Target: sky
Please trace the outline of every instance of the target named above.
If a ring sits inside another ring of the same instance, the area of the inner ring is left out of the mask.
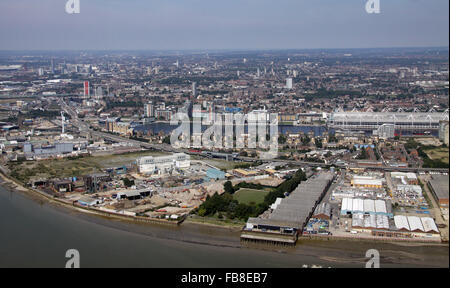
[[[399,47],[449,47],[449,0],[380,0],[381,14],[368,14],[365,8],[367,0],[80,0],[81,14],[67,14],[65,8],[67,0],[0,0],[0,50],[159,50],[268,49],[360,48]]]

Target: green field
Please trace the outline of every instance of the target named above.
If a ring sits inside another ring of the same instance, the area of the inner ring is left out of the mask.
[[[427,154],[430,159],[435,160],[440,160],[445,163],[448,164],[449,164],[449,148],[439,147],[438,147],[434,149],[429,149],[425,150],[426,155]]]
[[[258,204],[263,202],[265,197],[270,191],[268,190],[263,190],[243,189],[238,190],[233,196],[234,199],[243,204],[249,204],[253,203]]]

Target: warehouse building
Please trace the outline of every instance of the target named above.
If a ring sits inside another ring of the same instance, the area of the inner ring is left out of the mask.
[[[391,178],[399,179],[404,185],[418,185],[419,183],[417,176],[415,173],[394,172],[393,172],[391,172]]]
[[[383,187],[383,183],[382,179],[378,179],[374,177],[370,176],[354,176],[352,180],[351,181],[351,185],[355,187],[364,188],[381,188]]]
[[[409,233],[413,236],[420,237],[435,236],[439,236],[439,230],[435,223],[435,222],[432,218],[428,217],[407,216],[401,215],[396,215],[394,218],[394,222],[397,230],[400,231]]]
[[[325,202],[317,206],[312,217],[313,218],[326,220],[330,220],[331,218],[331,206],[329,203]]]
[[[449,176],[443,175],[433,175],[431,180],[428,182],[428,186],[433,195],[435,199],[439,204],[441,208],[448,208],[449,206]]]
[[[142,157],[137,160],[137,164],[139,173],[146,174],[156,174],[160,175],[169,173],[176,168],[182,169],[190,167],[190,156],[184,153],[178,153],[173,155],[156,157],[150,156]]]
[[[249,218],[247,223],[241,235],[241,240],[248,241],[261,241],[280,242],[288,244],[295,244],[298,236],[298,231],[302,231],[309,219],[313,214],[316,207],[323,197],[331,184],[334,175],[330,173],[322,173],[301,183],[288,197],[281,199],[277,199],[275,203],[271,206],[272,212],[267,218]]]
[[[378,200],[367,199],[355,198],[343,198],[341,206],[341,216],[358,214],[369,215],[378,215],[385,216],[389,218],[393,217],[392,209],[390,201]]]
[[[74,144],[72,143],[56,143],[53,145],[43,146],[45,145],[37,145],[30,143],[25,143],[23,149],[26,158],[27,157],[36,157],[40,158],[45,157],[49,157],[66,154],[72,153],[74,148]]]
[[[101,203],[101,200],[90,197],[84,196],[77,201],[80,205],[89,207],[92,206],[97,205]]]
[[[117,193],[117,199],[119,200],[123,199],[132,200],[136,200],[141,199],[148,196],[151,196],[153,192],[152,189],[148,188],[144,188],[146,189],[130,190],[122,191]]]
[[[357,213],[352,215],[352,227],[354,230],[358,230],[364,232],[370,232],[374,229],[377,229],[390,230],[389,219],[386,215],[382,215],[372,214],[366,215],[361,213]]]

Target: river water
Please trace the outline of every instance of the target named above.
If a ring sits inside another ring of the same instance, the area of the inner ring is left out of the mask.
[[[379,249],[381,256],[381,267],[448,267],[448,246],[402,246],[391,244],[332,241],[319,241],[300,243],[297,247],[283,250],[268,250],[261,248],[240,248],[239,233],[231,230],[188,223],[184,223],[179,227],[169,227],[145,224],[137,224],[108,219],[71,210],[16,191],[5,186],[0,182],[0,267],[64,267],[67,260],[64,255],[68,249],[77,249],[80,253],[81,267],[164,267],[168,268],[181,267],[219,267],[242,268],[288,267],[299,268],[303,265],[321,265],[325,267],[364,267],[366,250],[374,248]]]

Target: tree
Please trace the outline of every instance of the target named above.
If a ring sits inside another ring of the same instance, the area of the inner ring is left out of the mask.
[[[323,147],[322,142],[322,140],[321,139],[317,139],[316,137],[315,143],[317,148],[320,149]]]
[[[224,189],[225,193],[234,194],[235,191],[231,182],[232,181],[228,181],[224,183]]]
[[[207,212],[205,208],[200,208],[198,211],[198,215],[202,217],[206,215],[206,211]]]

